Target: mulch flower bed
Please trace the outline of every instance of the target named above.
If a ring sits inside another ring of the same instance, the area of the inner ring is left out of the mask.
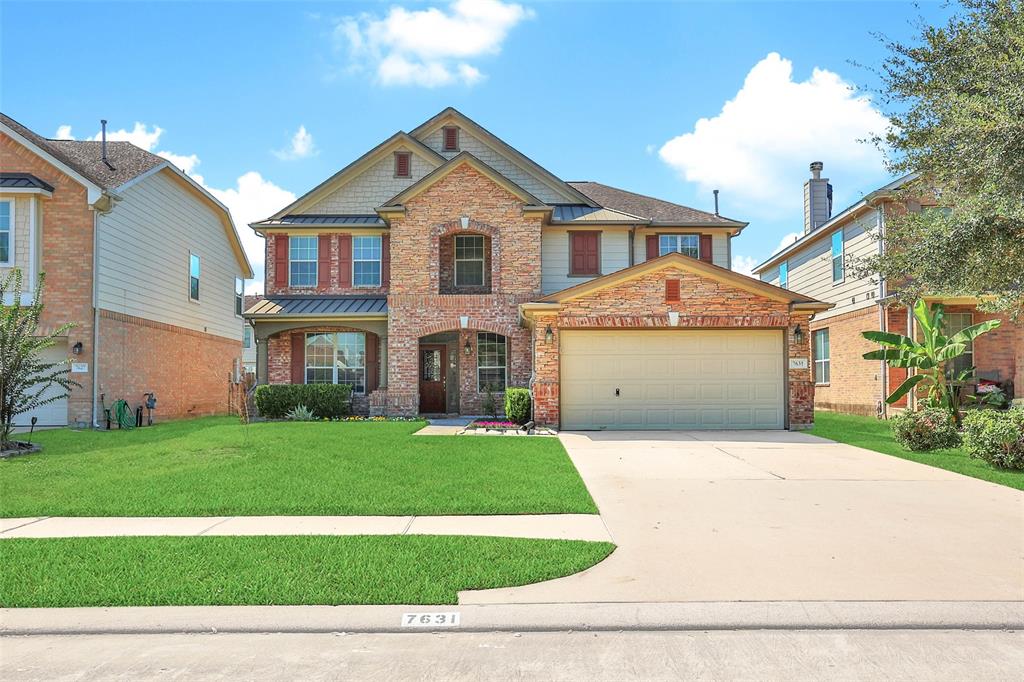
[[[25,441],[12,441],[7,444],[5,449],[0,450],[0,458],[6,458],[38,452],[43,448],[39,443],[33,443]]]

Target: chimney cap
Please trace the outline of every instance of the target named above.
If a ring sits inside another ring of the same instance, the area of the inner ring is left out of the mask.
[[[823,162],[818,161],[811,162],[809,167],[811,171],[819,171],[823,170]]]

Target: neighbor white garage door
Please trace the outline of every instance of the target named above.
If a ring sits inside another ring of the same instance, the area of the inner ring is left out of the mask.
[[[33,411],[26,412],[16,416],[14,421],[16,426],[30,426],[32,416],[38,417],[37,427],[48,426],[67,426],[68,409],[67,398],[63,398],[42,406]],[[55,346],[45,350],[42,354],[44,362],[60,362],[66,360],[69,355],[66,341],[62,342],[58,341]],[[43,397],[55,395],[63,395],[67,392],[58,385],[50,385]],[[35,393],[34,389],[30,392]]]
[[[566,430],[619,429],[780,429],[784,427],[783,331],[779,330],[674,330],[561,331],[560,340],[562,428]]]

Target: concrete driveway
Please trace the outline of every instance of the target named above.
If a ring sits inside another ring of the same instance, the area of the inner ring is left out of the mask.
[[[607,560],[580,574],[529,586],[460,593],[461,603],[836,600],[1024,600],[1024,492],[797,432],[591,432],[561,434],[561,439],[590,490],[618,548]]]

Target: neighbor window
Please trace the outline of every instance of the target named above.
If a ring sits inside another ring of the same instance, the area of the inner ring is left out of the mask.
[[[306,335],[305,360],[306,384],[320,383],[345,384],[351,385],[354,394],[364,394],[366,389],[365,334],[353,332],[343,333],[318,333]]]
[[[358,287],[379,287],[381,283],[381,252],[382,238],[378,236],[358,236],[353,238],[352,246],[353,260],[353,286]]]
[[[699,258],[699,235],[659,235],[659,256],[663,256],[669,253],[676,252],[696,259]]]
[[[955,380],[961,372],[974,366],[973,349],[973,342],[968,342],[964,353],[946,363],[946,373],[949,378]],[[973,313],[945,313],[945,334],[950,337],[973,324]]]
[[[492,391],[504,391],[507,380],[507,346],[506,337],[493,333],[479,332],[477,336],[477,356],[478,390],[485,391],[489,385]]]
[[[455,250],[455,286],[482,286],[485,280],[484,275],[484,237],[480,235],[456,235],[454,244]]]
[[[316,287],[318,279],[318,236],[290,236],[289,241],[289,283],[291,287]]]
[[[244,280],[240,278],[235,278],[235,314],[241,316],[244,311]]]
[[[788,288],[788,261],[783,261],[779,267],[779,286],[782,288]]]
[[[243,346],[246,350],[252,348],[252,328],[247,324],[243,329]]]
[[[0,264],[10,265],[14,257],[13,241],[12,237],[13,233],[13,201],[0,201]]]
[[[840,282],[844,280],[844,241],[843,232],[841,229],[832,234],[831,250],[832,272],[832,278],[833,282]]]
[[[400,178],[407,178],[411,177],[411,152],[395,152],[394,157],[394,176]]]
[[[830,383],[830,350],[829,329],[823,329],[814,332],[814,381],[818,384],[826,384]]]
[[[189,262],[189,299],[198,301],[200,297],[200,281],[201,269],[200,256],[190,253]]]

